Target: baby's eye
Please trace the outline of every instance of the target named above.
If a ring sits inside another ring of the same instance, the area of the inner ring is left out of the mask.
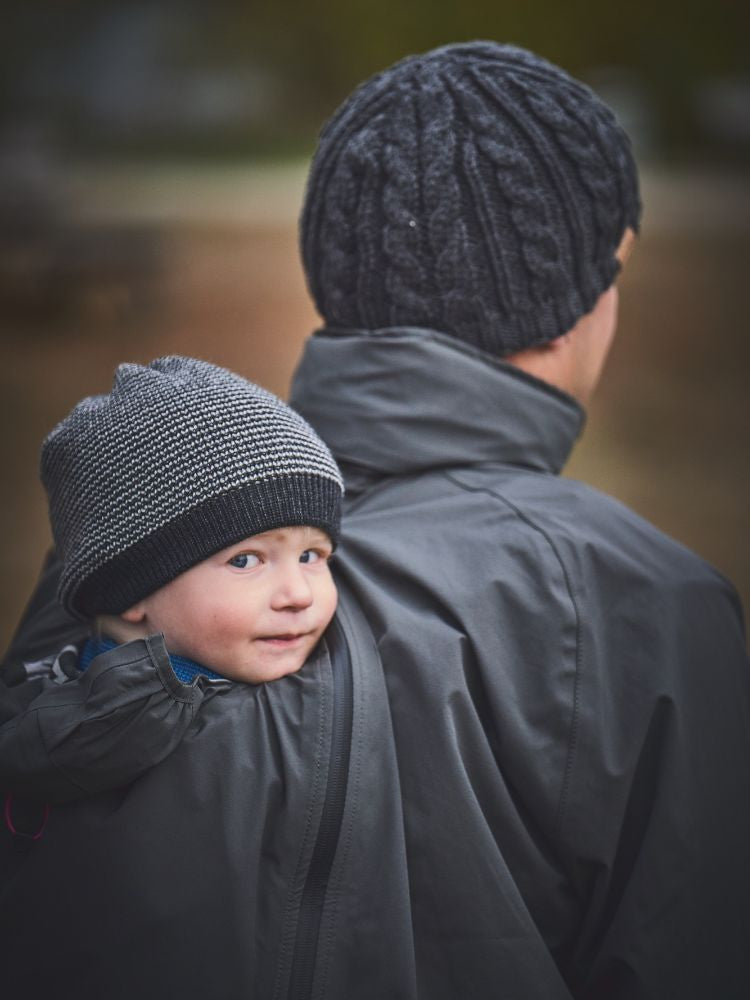
[[[314,550],[305,550],[300,557],[300,563],[313,563],[319,561],[322,557],[321,553]]]
[[[228,564],[237,568],[243,569],[248,568],[252,568],[260,564],[260,560],[258,556],[252,553],[239,553],[228,560]]]

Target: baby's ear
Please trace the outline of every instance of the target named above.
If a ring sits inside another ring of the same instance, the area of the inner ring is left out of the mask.
[[[141,601],[134,605],[130,608],[120,614],[119,617],[126,622],[133,624],[139,624],[143,622],[146,616],[145,602]]]
[[[96,630],[98,634],[114,640],[119,644],[146,637],[149,631],[145,618],[145,608],[138,605],[120,614],[102,615],[96,617]]]

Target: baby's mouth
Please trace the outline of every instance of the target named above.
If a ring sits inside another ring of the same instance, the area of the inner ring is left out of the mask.
[[[302,633],[287,633],[269,636],[258,637],[260,641],[279,648],[290,648],[300,643],[310,633],[304,632]]]

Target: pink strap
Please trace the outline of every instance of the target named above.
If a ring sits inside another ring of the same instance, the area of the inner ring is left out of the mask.
[[[32,841],[37,841],[42,837],[47,823],[50,812],[50,808],[49,804],[44,804],[44,811],[42,821],[38,831],[32,835],[21,833],[15,827],[12,820],[11,809],[13,798],[12,794],[8,793],[5,798],[4,815],[6,825],[12,834],[23,836],[29,836]]]

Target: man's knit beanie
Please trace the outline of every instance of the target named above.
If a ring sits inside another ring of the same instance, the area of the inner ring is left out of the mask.
[[[620,266],[614,255],[627,226],[638,230],[640,211],[637,173],[628,139],[609,108],[589,89],[552,64],[523,49],[488,41],[451,45],[405,59],[360,85],[324,127],[310,173],[301,223],[301,247],[310,290],[329,328],[423,327],[436,329],[500,357],[567,333],[611,284]]]
[[[103,613],[121,613],[203,559],[247,537],[279,527],[310,525],[324,530],[336,544],[339,534],[343,486],[339,470],[327,447],[302,417],[271,393],[233,373],[203,361],[175,356],[158,359],[149,365],[123,364],[118,367],[110,393],[83,399],[43,442],[40,475],[48,494],[52,531],[63,566],[59,594],[65,608],[83,618]]]

